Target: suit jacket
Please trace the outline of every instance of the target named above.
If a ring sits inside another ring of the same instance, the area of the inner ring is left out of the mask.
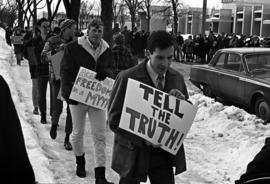
[[[145,166],[148,161],[148,156],[147,147],[149,147],[144,144],[145,140],[133,134],[123,130],[119,128],[119,124],[124,101],[126,90],[128,78],[134,79],[150,86],[155,87],[147,71],[146,66],[146,62],[142,62],[142,63],[136,66],[124,71],[120,72],[116,79],[114,86],[112,90],[111,96],[108,107],[108,122],[112,131],[114,131],[115,135],[112,160],[112,169],[116,171],[121,177],[131,177],[135,178],[142,179],[145,173],[137,173],[136,171],[144,170]],[[187,89],[182,75],[176,71],[170,68],[166,73],[165,82],[165,86],[163,91],[168,93],[172,89],[179,89],[188,99]],[[184,149],[182,145],[179,151],[174,157],[172,154],[172,164],[176,167],[175,174],[178,174],[186,170],[186,163]]]

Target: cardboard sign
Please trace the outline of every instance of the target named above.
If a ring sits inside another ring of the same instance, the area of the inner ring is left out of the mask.
[[[62,49],[61,51],[60,51],[55,54],[51,56],[50,57],[52,65],[54,76],[55,74],[55,79],[58,80],[60,79],[60,66],[62,58],[63,58],[64,52]]]
[[[11,43],[14,44],[21,44],[19,45],[23,44],[23,36],[11,36]]]
[[[27,47],[28,61],[30,66],[31,65],[37,65],[37,60],[34,49],[35,49],[32,45],[31,47]]]
[[[87,69],[83,67],[80,67],[80,69],[78,73],[75,81],[69,98],[79,102],[102,110],[106,110],[108,104],[114,81],[113,79],[107,77],[104,81],[99,81],[95,78],[96,72]]]
[[[196,114],[197,108],[191,104],[183,100],[178,99],[170,95],[145,84],[139,82],[132,79],[128,79],[126,94],[121,117],[119,127],[140,137],[154,144],[162,145],[161,148],[175,155],[178,151],[192,124]]]

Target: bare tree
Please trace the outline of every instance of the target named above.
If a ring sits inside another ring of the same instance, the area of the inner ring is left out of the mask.
[[[16,2],[12,0],[6,2],[8,3],[4,4],[3,0],[0,0],[0,27],[6,28],[4,27],[7,26],[12,27],[14,23],[17,18],[17,6]]]
[[[205,26],[206,18],[207,4],[207,0],[203,0],[203,10],[202,21],[202,25],[201,30],[203,36],[205,33]]]
[[[63,1],[66,11],[67,18],[75,20],[77,23],[78,21],[80,11],[81,1],[82,0],[63,0]]]
[[[51,23],[55,17],[58,11],[61,0],[58,0],[57,5],[56,3],[56,7],[53,11],[52,8],[52,6],[51,8],[53,0],[46,0],[47,8],[48,16],[48,20],[50,24],[51,24]]]
[[[123,27],[124,23],[122,18],[125,7],[126,6],[123,1],[119,0],[121,1],[114,0],[113,3],[113,18],[114,26],[117,22],[117,20],[119,20],[121,28]]]
[[[95,5],[93,2],[89,2],[85,0],[83,0],[81,3],[80,13],[79,17],[79,21],[80,31],[82,28],[83,23],[84,25],[84,20],[90,17],[91,13],[91,12],[93,9]]]
[[[33,19],[33,26],[35,26],[37,17],[36,11],[38,10],[36,9],[42,9],[44,8],[46,4],[44,4],[44,6],[38,8],[37,6],[44,0],[38,0],[38,3],[37,0],[16,0],[17,5],[18,19],[18,26],[22,28],[24,27],[26,20],[28,27],[30,24],[31,19]],[[7,2],[9,2],[8,0]]]
[[[42,1],[43,0],[39,0],[38,2],[35,0],[27,0],[23,6],[23,22],[25,25],[25,20],[27,22],[27,26],[30,26],[30,21],[33,20],[33,26],[35,26],[37,17],[37,12],[36,14],[38,3],[39,5]],[[41,9],[45,7],[45,6],[38,8]]]
[[[178,2],[179,4],[178,0],[171,0],[172,5],[173,17],[173,26],[174,24],[173,29],[173,33],[176,35],[178,31],[178,19],[177,6],[179,5]]]
[[[151,5],[153,0],[143,0],[142,3],[141,8],[146,14],[147,26],[147,30],[145,31],[150,31],[150,27],[151,13],[151,9],[150,11]]]
[[[106,40],[111,46],[112,44],[112,26],[113,14],[113,10],[112,3],[113,5],[113,0],[101,0],[101,19],[104,24],[104,32],[103,36],[104,40]]]
[[[23,6],[25,2],[25,0],[16,0],[18,7],[18,25],[21,29],[22,28],[24,27],[23,16]]]
[[[178,17],[181,15],[183,15],[187,13],[188,12],[182,11],[187,8],[186,7],[184,3],[183,4],[183,0],[166,0],[165,3],[165,4],[169,6],[171,5],[172,9],[171,12],[172,10],[172,15],[171,15],[173,18],[173,32],[175,35],[178,31]]]
[[[139,9],[142,3],[142,1],[136,0],[124,0],[129,10],[131,17],[132,30],[134,30],[136,19],[136,13]]]

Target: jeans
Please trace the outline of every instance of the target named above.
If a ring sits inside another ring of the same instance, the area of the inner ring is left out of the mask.
[[[60,116],[62,112],[63,106],[63,101],[57,98],[60,90],[60,80],[56,81],[51,82],[51,88],[52,96],[51,94],[52,99],[52,101],[51,99],[53,105],[52,106],[52,125],[58,125]],[[67,107],[67,113],[65,129],[66,134],[71,134],[72,130],[72,122],[70,110],[68,104]]]
[[[47,86],[49,81],[49,77],[38,77],[38,101],[39,107],[41,114],[46,114],[46,98]],[[50,105],[52,104],[51,102]]]
[[[32,100],[34,108],[38,107],[38,79],[34,78],[32,80]]]
[[[71,143],[73,147],[73,150],[76,156],[80,156],[84,154],[84,135],[85,125],[86,115],[87,113],[90,121],[91,129],[91,133],[93,138],[95,151],[95,157],[96,167],[105,167],[106,165],[106,134],[105,136],[106,130],[106,116],[105,111],[98,109],[80,103],[77,105],[70,105],[69,104],[71,113],[73,125],[73,130],[71,136]]]

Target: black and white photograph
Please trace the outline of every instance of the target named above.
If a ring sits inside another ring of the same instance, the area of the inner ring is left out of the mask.
[[[254,184],[270,184],[270,0],[0,0],[0,148],[0,183],[11,184]]]

